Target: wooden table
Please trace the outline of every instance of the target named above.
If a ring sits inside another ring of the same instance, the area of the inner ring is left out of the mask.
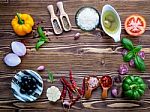
[[[120,43],[116,43],[109,37],[98,29],[95,31],[87,33],[82,31],[76,27],[75,22],[75,14],[78,9],[83,6],[92,6],[96,8],[101,11],[103,5],[110,4],[116,8],[120,15],[122,22],[122,37],[125,36],[131,39],[136,45],[141,44],[146,54],[145,62],[147,67],[146,73],[141,73],[133,68],[129,68],[129,74],[136,74],[140,76],[145,80],[147,84],[150,84],[150,35],[150,0],[80,0],[65,0],[64,5],[65,9],[69,16],[73,27],[72,31],[59,36],[56,36],[52,34],[48,37],[51,41],[43,46],[37,52],[34,47],[36,42],[37,42],[38,38],[33,38],[32,34],[24,37],[19,37],[14,33],[10,23],[16,12],[27,13],[31,14],[36,22],[38,21],[42,21],[41,26],[46,30],[52,31],[52,27],[50,21],[50,16],[47,9],[47,5],[53,4],[56,12],[59,15],[56,5],[57,0],[0,0],[0,66],[0,111],[3,112],[54,112],[62,112],[63,110],[62,106],[60,101],[54,104],[51,103],[47,100],[46,93],[47,88],[53,85],[57,86],[62,90],[62,86],[59,80],[62,75],[68,77],[68,73],[71,65],[72,65],[73,72],[76,82],[81,86],[83,77],[90,74],[96,73],[99,77],[106,74],[113,76],[118,74],[117,70],[120,64],[124,63],[121,56],[120,47],[121,47]],[[54,73],[55,80],[53,84],[47,81],[48,78],[47,71],[42,72],[40,73],[43,79],[44,83],[44,90],[42,95],[36,102],[30,103],[25,103],[21,102],[14,97],[11,91],[10,86],[12,78],[18,71],[26,69],[31,69],[36,71],[36,68],[41,65],[44,65]],[[150,112],[150,95],[148,89],[145,94],[140,101],[126,100],[114,98],[110,96],[105,100],[101,100],[100,97],[101,93],[100,88],[94,92],[91,99],[89,100],[82,99],[82,105],[79,101],[69,110],[72,112],[77,112],[81,111],[88,112],[101,112],[105,111],[110,112],[110,111],[119,112],[123,111],[126,112],[130,111],[143,112]],[[25,42],[27,49],[27,55],[22,58],[22,63],[17,67],[12,68],[8,67],[4,64],[2,60],[5,54],[11,51],[10,47],[10,43],[15,40]],[[135,13],[142,14],[145,18],[147,22],[146,32],[140,37],[136,38],[132,38],[125,32],[124,27],[124,22],[126,17]],[[74,40],[74,36],[77,32],[81,32],[81,36],[78,40]]]

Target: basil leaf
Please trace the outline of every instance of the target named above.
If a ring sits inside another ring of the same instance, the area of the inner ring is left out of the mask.
[[[121,42],[124,48],[125,48],[129,50],[133,50],[134,48],[132,41],[126,38],[122,38]]]
[[[39,41],[35,44],[37,45],[35,46],[38,51],[39,48],[40,47],[46,42],[44,41]]]
[[[133,51],[135,54],[139,52],[142,48],[141,46],[136,46],[133,50]]]
[[[43,37],[40,37],[39,41],[43,41],[47,42],[49,40],[45,37],[47,36]]]
[[[48,69],[48,76],[51,83],[54,81],[54,77],[52,73],[52,71],[51,73]]]
[[[143,59],[142,60],[139,56],[135,56],[134,61],[136,68],[141,71],[145,71],[146,67]]]
[[[37,31],[40,37],[44,37],[42,38],[46,37],[41,27],[39,26],[38,25]]]
[[[124,54],[123,60],[126,62],[130,61],[134,56],[134,52],[133,51],[129,51],[125,56]]]

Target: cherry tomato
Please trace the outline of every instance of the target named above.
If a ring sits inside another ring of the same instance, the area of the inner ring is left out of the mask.
[[[126,18],[125,23],[125,29],[128,34],[134,36],[139,36],[145,32],[146,24],[146,23],[145,19],[141,16],[137,14],[134,14]]]

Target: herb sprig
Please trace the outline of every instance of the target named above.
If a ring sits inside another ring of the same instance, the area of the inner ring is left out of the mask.
[[[41,27],[39,26],[38,25],[37,31],[39,35],[40,38],[39,39],[35,46],[36,50],[37,50],[46,42],[48,42],[48,39],[44,33]]]
[[[135,47],[132,42],[132,41],[126,38],[123,38],[121,41],[122,44],[124,48],[125,48],[130,51],[125,55],[124,54],[123,59],[125,62],[129,62],[132,58],[134,61],[135,65],[137,69],[141,71],[145,71],[146,67],[144,61],[141,57],[138,56],[138,52],[142,49],[142,47],[138,45],[138,46]]]
[[[50,82],[53,83],[54,79],[54,77],[53,73],[49,70],[48,71],[48,77]]]

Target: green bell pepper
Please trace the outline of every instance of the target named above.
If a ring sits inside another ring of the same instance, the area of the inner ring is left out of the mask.
[[[136,100],[140,99],[141,96],[143,96],[146,89],[146,85],[141,77],[137,76],[128,76],[124,78],[122,86],[124,94],[124,96],[128,97],[130,99]]]

